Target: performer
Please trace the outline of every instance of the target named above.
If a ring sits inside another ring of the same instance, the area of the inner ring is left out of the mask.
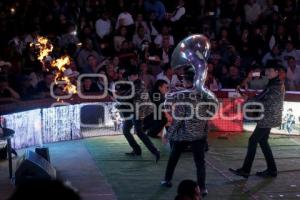
[[[259,143],[263,153],[267,164],[267,169],[261,172],[257,172],[256,175],[262,177],[277,177],[277,169],[273,155],[270,147],[268,141],[269,135],[272,127],[278,127],[281,125],[283,105],[285,90],[284,86],[279,78],[279,66],[274,62],[267,65],[265,72],[269,80],[269,82],[267,86],[262,93],[254,97],[251,101],[256,101],[261,103],[264,107],[264,115],[262,119],[257,122],[257,125],[253,133],[249,138],[248,147],[247,153],[242,167],[237,169],[230,168],[229,171],[239,176],[246,178],[250,175],[251,168],[255,157],[257,145]],[[247,101],[248,98],[245,94],[244,97]]]
[[[182,152],[183,152],[187,145],[191,145],[195,163],[197,170],[197,181],[203,196],[207,195],[207,191],[205,183],[205,166],[204,155],[206,144],[206,138],[208,129],[207,120],[208,118],[212,117],[215,111],[213,106],[210,104],[203,105],[203,102],[217,103],[212,99],[204,97],[203,93],[195,90],[193,85],[195,73],[190,70],[185,70],[183,78],[183,82],[185,89],[182,91],[173,95],[171,100],[173,105],[173,121],[168,129],[166,137],[173,143],[165,174],[165,178],[161,183],[162,186],[169,187],[173,186],[171,182],[176,165]],[[201,105],[198,110],[196,108],[199,102]],[[197,110],[198,114],[191,112]]]
[[[168,120],[164,112],[163,111],[163,105],[165,101],[165,97],[169,90],[169,86],[167,82],[164,80],[157,80],[152,91],[150,95],[151,101],[155,104],[156,112],[147,116],[144,121],[144,130],[147,130],[148,134],[148,136],[155,138],[159,137],[160,134],[168,122]]]
[[[142,152],[141,148],[135,140],[133,136],[130,132],[131,128],[134,126],[135,131],[137,135],[142,141],[152,154],[155,156],[156,162],[160,159],[160,153],[157,148],[156,148],[148,137],[143,131],[142,126],[142,120],[147,116],[153,112],[153,107],[149,105],[149,106],[138,106],[142,103],[150,102],[149,96],[144,84],[139,78],[139,74],[137,69],[130,69],[127,73],[127,77],[128,81],[133,82],[135,91],[134,92],[133,97],[126,102],[132,105],[134,109],[132,112],[127,112],[125,113],[120,110],[122,116],[126,118],[123,124],[123,133],[130,146],[132,147],[133,151],[125,154],[131,156],[140,156]],[[127,95],[131,93],[131,90],[127,88],[123,88],[123,90]],[[119,103],[118,109],[119,108],[129,109],[125,108],[126,104]]]

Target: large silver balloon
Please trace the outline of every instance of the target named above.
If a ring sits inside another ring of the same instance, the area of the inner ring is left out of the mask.
[[[195,34],[187,37],[180,42],[179,43],[174,50],[171,60],[171,65],[173,69],[177,69],[181,68],[185,66],[192,66],[195,72],[194,83],[194,87],[197,91],[201,93],[207,98],[213,99],[216,103],[218,101],[215,95],[209,90],[205,87],[205,83],[207,74],[207,60],[209,56],[210,50],[210,44],[207,38],[203,35],[199,34]]]

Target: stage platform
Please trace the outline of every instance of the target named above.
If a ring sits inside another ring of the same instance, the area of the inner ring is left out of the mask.
[[[195,179],[195,168],[192,156],[189,152],[183,154],[176,169],[173,182],[173,187],[169,189],[159,187],[159,182],[163,177],[168,157],[168,148],[162,145],[160,141],[155,139],[152,141],[161,149],[162,157],[158,164],[155,164],[154,158],[143,146],[143,153],[142,157],[133,158],[125,156],[124,152],[131,151],[123,136],[108,136],[89,138],[88,139],[54,143],[48,145],[52,162],[57,169],[59,177],[65,180],[69,180],[74,187],[78,189],[83,199],[104,200],[112,199],[127,200],[173,200],[176,194],[176,189],[179,182],[184,179]],[[249,133],[211,133],[209,137],[210,151],[206,154],[207,170],[207,188],[210,194],[204,199],[215,200],[270,199],[300,199],[300,140],[299,136],[294,136],[272,135],[270,141],[277,163],[279,171],[278,177],[274,179],[264,179],[254,176],[250,176],[248,180],[235,176],[228,171],[228,167],[239,167],[242,163],[246,150],[247,141],[249,136]],[[8,175],[7,163],[4,161],[0,163],[0,200],[4,199],[11,194],[13,187],[9,182]],[[257,170],[262,170],[266,167],[263,157],[258,147],[258,153],[255,160],[252,173],[254,174]],[[25,150],[20,150],[20,154]]]

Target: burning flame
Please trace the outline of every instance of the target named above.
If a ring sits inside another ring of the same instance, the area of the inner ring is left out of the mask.
[[[64,81],[65,83],[65,87],[64,85],[63,91],[68,93],[69,94],[73,94],[77,93],[77,87],[71,83],[71,82],[69,78],[70,77],[64,76],[64,71],[66,70],[66,66],[70,65],[71,60],[69,56],[65,56],[61,57],[51,61],[51,67],[55,69],[56,69],[55,81],[56,85],[58,81]],[[38,58],[37,58],[43,65],[45,68],[45,59],[53,50],[53,46],[47,38],[43,37],[38,37],[36,42],[35,43],[31,43],[30,46],[33,46],[39,50]]]

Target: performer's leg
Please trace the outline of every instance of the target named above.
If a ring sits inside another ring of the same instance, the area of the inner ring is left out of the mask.
[[[261,132],[262,129],[257,127],[256,127],[253,133],[252,134],[249,139],[248,146],[247,154],[246,155],[242,169],[247,173],[250,173],[251,169],[255,156],[258,142],[261,140],[264,135]]]
[[[197,170],[197,181],[199,186],[202,190],[206,188],[205,183],[205,175],[206,177],[205,170],[205,159],[204,161],[205,153],[204,155],[206,144],[206,140],[197,140],[192,142],[192,150],[194,158],[194,160]]]
[[[125,120],[123,126],[123,133],[130,146],[131,146],[136,154],[141,154],[141,149],[139,145],[138,145],[133,136],[130,132],[130,131],[133,126],[133,121],[131,120]]]
[[[277,169],[275,161],[273,156],[272,151],[268,142],[268,140],[271,128],[263,128],[265,129],[261,129],[261,134],[263,134],[263,136],[259,143],[263,153],[266,161],[267,163],[267,169],[272,172],[277,172]]]
[[[173,143],[171,151],[168,162],[165,175],[165,181],[170,182],[172,179],[174,171],[179,159],[181,154],[188,143],[187,142],[183,142],[173,141]]]
[[[142,125],[142,121],[140,120],[133,120],[135,130],[136,130],[137,135],[142,141],[148,149],[152,154],[156,155],[158,154],[158,150],[157,149],[153,144],[147,135],[143,132]]]

